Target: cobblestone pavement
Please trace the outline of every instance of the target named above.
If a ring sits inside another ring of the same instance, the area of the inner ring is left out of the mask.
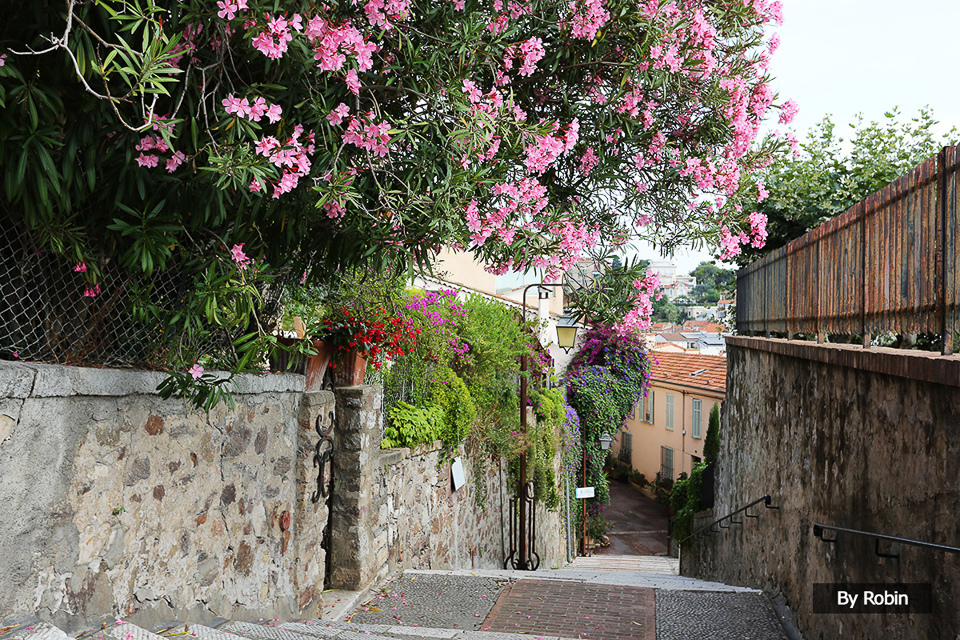
[[[650,588],[588,584],[545,580],[523,579],[508,587],[486,619],[482,629],[494,632],[546,635],[597,640],[656,640],[654,590]]]
[[[769,599],[764,594],[672,591],[656,591],[656,639],[661,640],[687,640],[698,639],[721,640],[789,640]]]
[[[419,573],[406,572],[380,587],[379,592],[344,619],[354,623],[399,625],[455,629],[480,629],[481,624],[493,607],[504,588],[509,584],[510,579],[463,575],[447,575],[440,573]]]
[[[562,570],[542,570],[537,572],[497,571],[455,572],[409,571],[382,587],[379,593],[346,619],[354,623],[400,625],[408,629],[443,629],[449,638],[467,638],[454,630],[491,640],[502,637],[494,634],[523,634],[535,638],[567,638],[591,640],[785,640],[789,638],[767,596],[755,590],[693,579],[673,574],[666,564],[656,573],[629,572],[617,567],[586,569],[571,565]],[[384,631],[368,627],[375,633]]]

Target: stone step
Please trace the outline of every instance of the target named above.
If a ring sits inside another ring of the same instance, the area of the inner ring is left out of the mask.
[[[48,623],[37,621],[30,621],[17,624],[11,628],[5,631],[0,637],[4,640],[73,640],[58,628]]]
[[[184,626],[179,627],[176,631],[183,631],[184,635],[198,638],[201,640],[240,640],[239,635],[220,629],[198,624],[189,624]],[[169,640],[178,640],[180,635],[173,635]]]
[[[84,640],[165,640],[163,636],[153,633],[134,624],[127,622],[118,621],[118,624],[108,624],[98,633],[87,635]]]
[[[356,638],[362,635],[366,639],[376,635],[403,640],[530,640],[532,636],[525,634],[497,633],[473,630],[436,628],[371,624],[361,624],[320,620],[307,620],[309,621],[283,623],[281,627],[317,637],[333,637],[338,639]],[[338,628],[342,635],[329,636],[313,633],[318,628],[324,628],[324,634]],[[542,640],[572,640],[549,635],[536,636]],[[363,635],[368,632],[372,635]]]
[[[218,629],[232,634],[253,640],[315,640],[319,637],[326,638],[333,638],[339,640],[349,638],[356,640],[359,634],[363,636],[364,640],[396,640],[395,636],[383,636],[368,630],[343,629],[336,627],[327,627],[325,622],[319,621],[312,633],[308,634],[284,628],[250,623],[231,622]]]
[[[571,563],[564,566],[562,570],[577,571],[608,570],[613,571],[634,571],[638,573],[647,574],[653,573],[675,575],[679,575],[679,559],[665,556],[637,556],[600,554],[592,556],[578,557]]]

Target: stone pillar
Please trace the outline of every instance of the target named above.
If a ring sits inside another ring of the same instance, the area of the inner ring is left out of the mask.
[[[331,510],[331,571],[328,584],[332,589],[362,590],[373,583],[382,564],[377,548],[375,532],[378,528],[379,504],[372,504],[381,437],[382,388],[378,386],[358,386],[338,389],[336,393],[336,408],[338,419],[338,433],[334,458],[334,477],[335,487]]]
[[[333,392],[327,391],[303,393],[298,419],[297,458],[296,481],[297,485],[293,532],[295,558],[294,579],[300,616],[321,618],[322,593],[324,586],[326,553],[322,546],[324,530],[328,521],[328,507],[330,500],[321,495],[316,503],[312,499],[318,488],[318,475],[323,471],[314,464],[315,449],[320,438],[317,428],[317,419],[320,419],[321,431],[328,431],[334,423],[335,400]],[[334,445],[339,434],[333,433]],[[323,477],[325,483],[329,478]]]

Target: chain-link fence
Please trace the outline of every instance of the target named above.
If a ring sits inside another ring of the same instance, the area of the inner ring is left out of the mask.
[[[177,337],[164,334],[162,316],[178,311],[193,285],[193,274],[172,269],[147,277],[129,274],[111,260],[100,265],[101,274],[95,289],[91,288],[82,272],[38,242],[34,236],[6,220],[0,227],[0,358],[88,366],[130,366],[152,369],[167,369],[176,359],[171,351],[175,348]],[[276,286],[264,294],[264,317],[278,314],[281,286]],[[203,350],[208,353],[229,347],[231,335],[209,339]],[[160,313],[138,317],[134,310],[148,306]]]

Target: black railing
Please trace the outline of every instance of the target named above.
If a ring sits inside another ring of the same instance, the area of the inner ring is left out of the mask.
[[[745,513],[751,508],[763,502],[765,509],[779,509],[779,506],[771,506],[772,499],[770,495],[766,495],[712,522],[708,525],[697,530],[679,541],[677,546],[682,546],[683,543],[692,538],[698,537],[707,533],[716,533],[713,529],[714,525],[722,529],[728,529],[732,525],[737,524],[742,525],[744,520],[734,520],[733,517],[743,512],[746,518],[759,519],[759,513],[755,514]],[[722,522],[729,520],[730,524],[724,526]]]
[[[960,553],[960,547],[956,547],[875,533],[822,524],[813,524],[813,535],[826,543],[833,543],[837,542],[837,537],[828,539],[824,537],[824,532],[828,530],[843,533],[875,538],[875,554],[882,557],[900,558],[899,554],[884,553],[880,551],[880,542],[885,541],[905,545],[915,546],[950,553]]]

